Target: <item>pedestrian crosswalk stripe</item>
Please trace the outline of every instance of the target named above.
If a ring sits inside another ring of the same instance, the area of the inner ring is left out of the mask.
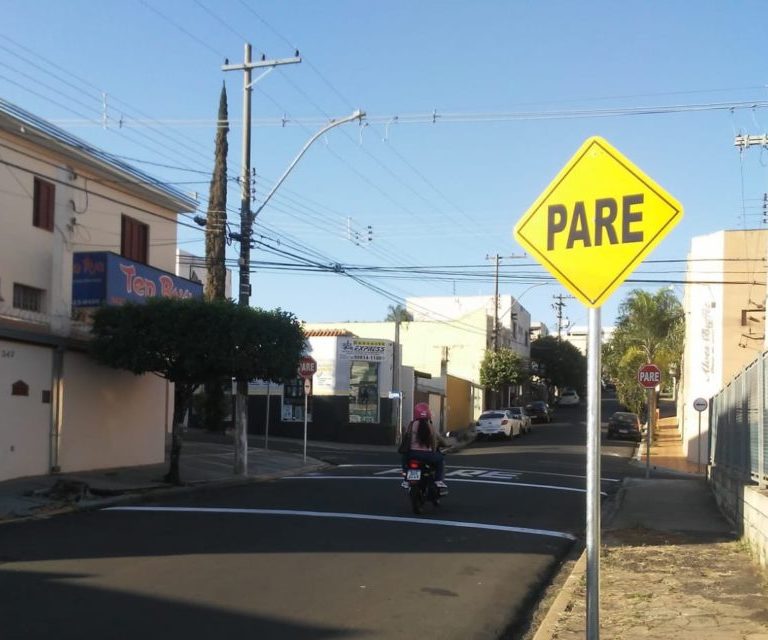
[[[248,515],[264,515],[366,520],[434,526],[443,526],[475,529],[553,537],[573,541],[577,538],[569,533],[550,530],[485,523],[469,522],[435,519],[336,512],[322,512],[299,510],[273,509],[221,508],[189,507],[135,506],[106,507],[105,511],[177,513],[198,513]]]

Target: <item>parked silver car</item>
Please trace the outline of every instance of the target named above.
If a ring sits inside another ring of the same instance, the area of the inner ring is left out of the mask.
[[[521,431],[523,434],[530,433],[532,429],[532,419],[524,407],[521,406],[507,407],[507,410],[516,418],[521,421]]]

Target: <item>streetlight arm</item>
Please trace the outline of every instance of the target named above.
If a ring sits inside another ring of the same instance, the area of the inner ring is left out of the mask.
[[[284,172],[278,181],[269,192],[264,200],[253,213],[253,219],[255,219],[261,211],[264,208],[295,166],[303,156],[310,146],[321,136],[329,130],[340,125],[356,120],[362,120],[366,114],[360,110],[356,110],[353,114],[339,120],[333,120],[320,130],[307,141],[304,146]]]

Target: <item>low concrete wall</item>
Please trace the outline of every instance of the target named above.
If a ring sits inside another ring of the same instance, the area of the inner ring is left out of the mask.
[[[757,486],[746,484],[743,479],[734,477],[716,467],[711,467],[709,471],[709,480],[717,503],[722,513],[733,523],[742,539],[748,544],[755,559],[764,569],[768,569],[768,490],[761,490]]]
[[[748,543],[753,554],[763,568],[768,570],[768,490],[762,490],[752,486],[747,486],[744,490],[743,519],[743,535]]]

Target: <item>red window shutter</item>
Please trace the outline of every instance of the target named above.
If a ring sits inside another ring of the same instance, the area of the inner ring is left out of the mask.
[[[54,220],[55,185],[36,177],[34,181],[33,212],[33,226],[53,232]]]
[[[148,260],[149,226],[125,215],[121,217],[121,255],[129,259],[142,263],[147,264]]]

